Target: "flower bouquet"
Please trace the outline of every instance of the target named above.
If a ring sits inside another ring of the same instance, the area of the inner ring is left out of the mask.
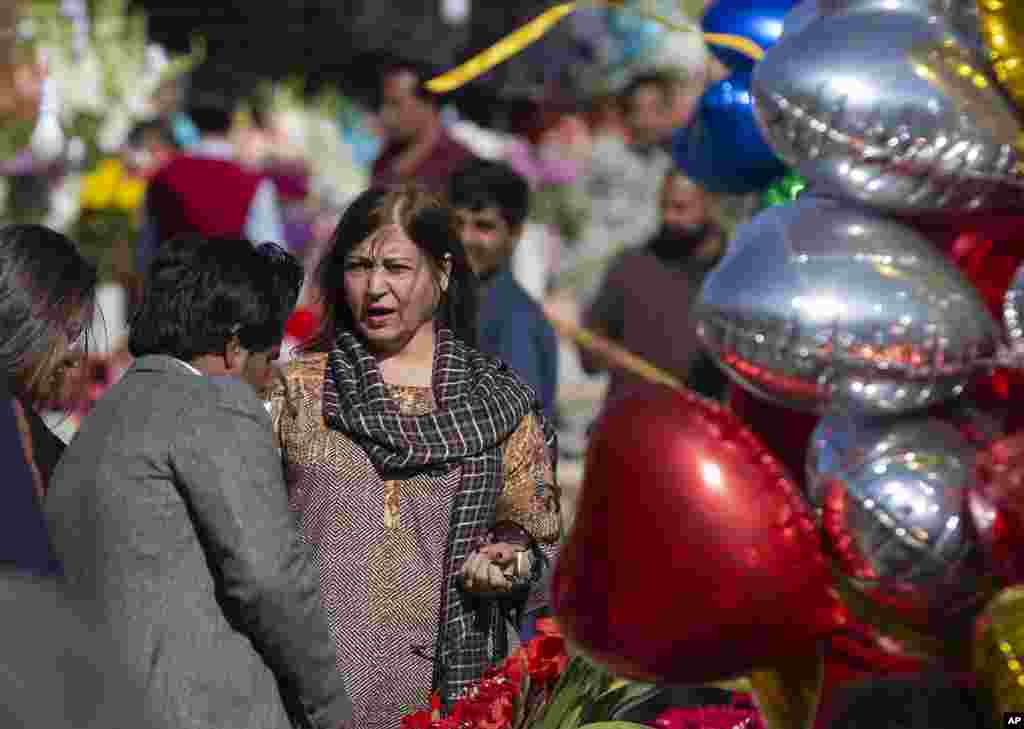
[[[538,635],[511,655],[502,663],[486,672],[476,686],[453,706],[447,716],[440,717],[440,700],[435,696],[431,710],[422,710],[402,718],[402,729],[645,729],[648,725],[660,729],[764,729],[764,724],[748,690],[747,681],[710,686],[731,699],[724,702],[695,706],[690,699],[687,706],[672,706],[672,689],[619,678],[582,656],[570,656],[554,619],[546,618],[537,622]],[[645,725],[623,719],[642,715]]]
[[[133,259],[131,253],[141,225],[141,207],[145,191],[145,182],[140,178],[128,173],[120,160],[110,158],[102,160],[97,168],[84,176],[81,183],[79,215],[72,225],[71,235],[79,244],[84,255],[98,265],[101,280],[111,280],[133,271]]]
[[[479,683],[455,704],[443,719],[439,714],[440,702],[435,696],[433,710],[423,710],[404,717],[401,729],[573,729],[610,721],[621,708],[658,691],[654,686],[619,679],[580,656],[570,657],[554,619],[540,619],[537,624],[538,636],[511,654],[503,663],[486,672]],[[623,729],[640,725],[617,721],[613,726]]]

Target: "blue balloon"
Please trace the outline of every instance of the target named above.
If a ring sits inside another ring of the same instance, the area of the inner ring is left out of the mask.
[[[760,133],[754,116],[753,97],[750,91],[750,73],[739,73],[709,86],[701,98],[699,107],[689,125],[676,131],[673,140],[673,157],[682,171],[709,191],[734,194],[744,194],[761,190],[786,172],[786,167],[775,155]]]
[[[784,18],[783,23],[783,37],[795,35],[800,32],[813,21],[820,17],[817,6],[817,0],[800,0],[788,13]]]
[[[742,37],[751,40],[765,50],[775,44],[782,36],[785,17],[795,4],[797,0],[718,0],[704,15],[702,21],[702,30],[706,33],[728,34]],[[709,44],[711,52],[730,69],[748,71],[752,69],[756,61],[740,52],[717,45]]]

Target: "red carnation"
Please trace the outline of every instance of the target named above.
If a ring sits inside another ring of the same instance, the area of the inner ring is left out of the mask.
[[[402,718],[401,725],[401,729],[431,729],[432,723],[432,719],[431,712],[427,710],[422,710],[413,714],[407,715]]]
[[[309,309],[304,308],[300,308],[295,310],[286,323],[285,331],[288,336],[303,341],[309,339],[317,330],[320,324],[319,319],[314,312]]]

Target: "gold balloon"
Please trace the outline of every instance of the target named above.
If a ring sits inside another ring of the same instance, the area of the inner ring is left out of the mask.
[[[1018,0],[977,0],[981,30],[997,78],[1017,106],[1020,111],[1024,112],[1024,4]]]
[[[979,688],[990,703],[990,707],[997,722],[994,726],[1001,726],[1003,712],[1024,711],[1024,587],[1014,586],[1001,591],[989,604],[977,621],[973,655],[973,665]]]
[[[749,678],[756,704],[768,729],[811,729],[815,722],[824,675],[823,645],[818,645],[816,652],[801,658],[795,658],[772,668],[753,671]]]

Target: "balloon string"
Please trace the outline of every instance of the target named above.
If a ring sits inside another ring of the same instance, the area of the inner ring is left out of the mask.
[[[747,38],[740,36],[731,34],[711,33],[705,33],[703,36],[706,42],[711,45],[715,45],[732,49],[750,58],[756,62],[764,59],[765,51],[758,44]]]
[[[433,93],[444,93],[452,91],[483,74],[517,54],[546,35],[556,24],[576,9],[577,2],[568,2],[553,6],[543,13],[455,68],[433,78],[426,82],[426,88]],[[706,32],[703,36],[707,43],[732,49],[756,61],[763,60],[765,50],[749,39],[738,35]],[[671,30],[679,32],[692,32],[693,28],[674,22],[655,12],[644,8],[624,8],[622,0],[599,0],[599,4],[604,4],[619,10],[632,12],[660,23]]]
[[[429,80],[426,84],[427,89],[435,93],[444,93],[455,89],[479,76],[513,56],[542,37],[565,16],[573,12],[577,6],[574,1],[553,6],[542,14],[452,70]]]
[[[668,386],[674,389],[684,389],[684,385],[679,379],[626,349],[620,345],[592,331],[553,315],[549,312],[545,312],[549,321],[558,334],[573,341],[578,345],[601,356],[611,365],[634,374],[647,381]]]

